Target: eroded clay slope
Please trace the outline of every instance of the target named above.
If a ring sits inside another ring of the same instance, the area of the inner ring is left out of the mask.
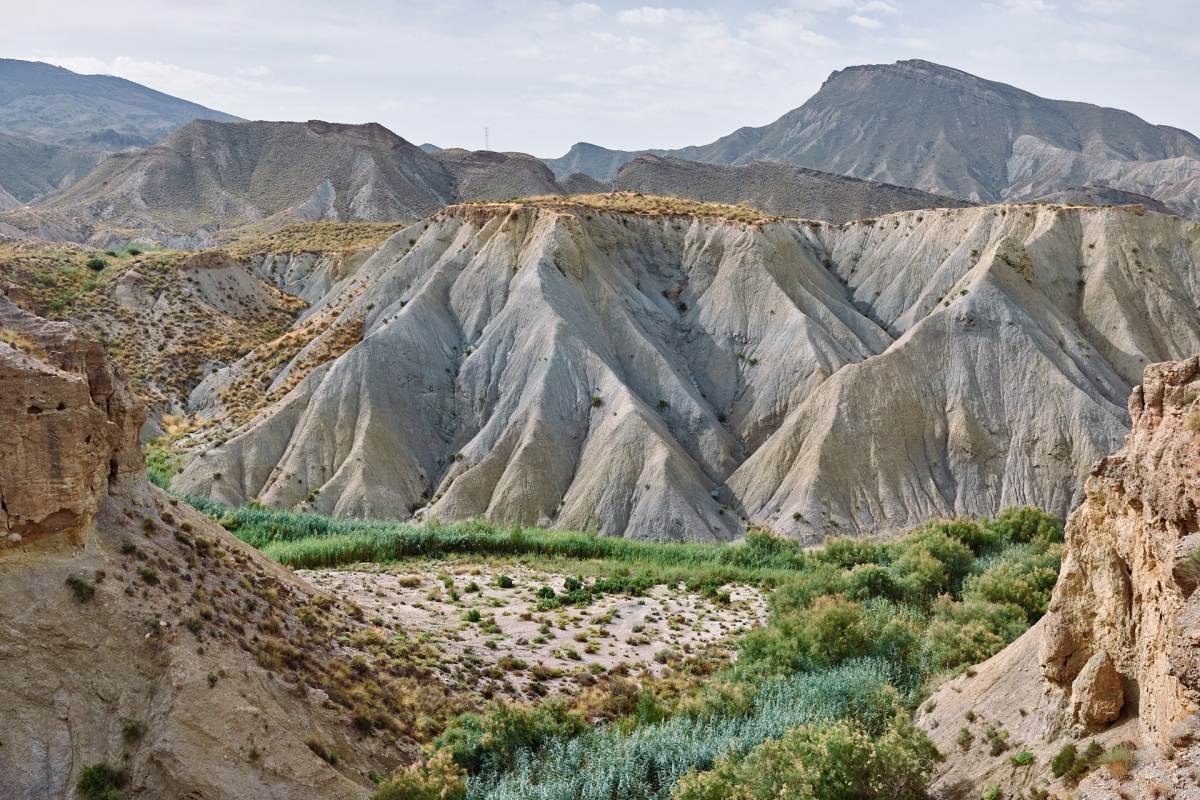
[[[361,613],[324,595],[240,543],[206,518],[147,484],[136,440],[142,412],[116,370],[66,323],[51,323],[6,307],[0,332],[0,645],[0,796],[17,800],[71,797],[83,768],[102,764],[123,795],[162,798],[318,798],[360,800],[371,792],[370,771],[382,773],[417,754],[410,734],[420,703],[454,709],[431,671],[371,644]],[[352,659],[367,659],[356,672],[347,666]]]
[[[1145,364],[1200,349],[1196,262],[1200,255],[1200,231],[1194,223],[1136,210],[1017,206],[910,212],[839,226],[708,213],[626,213],[573,201],[453,207],[398,234],[320,300],[276,351],[265,346],[201,384],[191,400],[210,425],[189,441],[194,453],[175,488],[235,504],[255,497],[271,505],[358,516],[463,518],[471,516],[653,538],[729,539],[750,521],[814,540],[831,531],[870,534],[902,530],[933,515],[993,513],[1005,505],[1032,503],[1065,514],[1078,499],[1080,480],[1095,459],[1116,447],[1128,426],[1123,400]]]
[[[1196,637],[1200,598],[1196,593],[1200,546],[1197,508],[1200,503],[1200,356],[1151,366],[1128,402],[1133,425],[1124,450],[1099,460],[1086,483],[1086,500],[1067,522],[1065,560],[1046,616],[1016,643],[935,694],[918,719],[948,758],[936,788],[941,797],[976,796],[989,785],[1002,785],[1014,790],[1053,783],[1048,761],[1065,745],[1078,739],[1095,740],[1107,748],[1128,741],[1136,767],[1125,782],[1101,767],[1078,790],[1081,797],[1196,797],[1200,792],[1194,769],[1200,749],[1200,645]],[[1015,766],[1007,754],[988,756],[987,744],[961,746],[960,729],[974,725],[977,735],[989,728],[1006,731],[1013,750],[1026,749],[1037,756],[1033,766]],[[1050,788],[1064,793],[1072,788],[1060,783]]]

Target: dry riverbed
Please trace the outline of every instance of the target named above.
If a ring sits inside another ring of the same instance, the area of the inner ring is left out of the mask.
[[[589,684],[589,677],[604,673],[660,674],[668,663],[695,657],[731,656],[737,634],[766,621],[766,596],[754,587],[727,585],[727,601],[687,591],[684,586],[654,586],[640,596],[602,594],[587,605],[547,609],[537,590],[548,587],[560,596],[569,576],[514,564],[499,565],[451,561],[327,570],[299,570],[296,574],[323,590],[358,604],[368,620],[396,635],[418,639],[440,655],[439,664],[448,682],[468,685],[485,696],[532,697],[559,691],[572,691]]]

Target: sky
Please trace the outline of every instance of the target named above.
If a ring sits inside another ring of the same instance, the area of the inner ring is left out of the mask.
[[[28,2],[9,0],[0,32],[0,56],[48,61],[79,72],[113,74],[249,119],[379,122],[412,142],[482,149],[486,126],[490,148],[558,157],[579,140],[619,149],[668,148],[707,143],[744,125],[764,125],[803,103],[834,69],[920,57],[1052,98],[1086,101],[1132,111],[1149,121],[1200,131],[1200,1],[1184,0],[777,0],[662,3],[556,0],[444,0],[440,2],[291,0],[211,1],[135,0]]]

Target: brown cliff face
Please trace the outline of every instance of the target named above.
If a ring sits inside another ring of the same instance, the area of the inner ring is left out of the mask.
[[[385,772],[416,757],[412,702],[457,713],[431,668],[371,651],[361,611],[323,594],[240,542],[206,517],[146,483],[137,442],[143,409],[99,347],[83,339],[71,325],[30,316],[0,296],[0,652],[0,798],[19,800],[74,797],[76,783],[85,767],[102,765],[127,796],[158,798],[360,800],[371,791],[370,772]],[[386,727],[387,736],[360,730],[368,704],[373,726]],[[361,674],[350,671],[351,662],[366,665]]]
[[[5,422],[0,428],[0,519],[1,546],[6,547],[53,534],[78,538],[94,516],[111,480],[118,482],[140,472],[143,462],[136,438],[145,413],[98,345],[83,338],[69,323],[46,321],[21,310],[6,298],[0,296],[0,418]]]
[[[1197,514],[1200,486],[1200,356],[1147,367],[1143,385],[1134,390],[1130,403],[1132,427],[1124,450],[1099,461],[1086,485],[1086,502],[1072,515],[1067,530],[1067,554],[1045,623],[1038,655],[1043,675],[1052,687],[1069,693],[1070,724],[1091,730],[1117,719],[1123,708],[1138,718],[1142,734],[1151,742],[1166,743],[1174,728],[1195,712],[1200,701],[1200,656],[1195,639],[1199,599],[1190,555],[1200,548]]]
[[[1047,788],[1054,795],[1092,798],[1200,797],[1200,714],[1200,593],[1195,592],[1200,575],[1200,356],[1150,365],[1129,401],[1131,428],[1123,450],[1099,460],[1086,482],[1085,500],[1068,518],[1063,565],[1047,614],[1026,634],[991,659],[946,683],[922,708],[916,720],[947,756],[931,794],[944,800],[975,797],[992,785],[1014,792]],[[1094,768],[1078,786],[1051,774],[1050,761],[1070,743],[1081,752],[1092,745],[1133,750],[1132,770],[1126,777],[1102,768]],[[957,737],[964,728],[978,735],[992,729],[1006,732],[1009,750],[994,755]],[[1027,750],[1034,758],[1026,765],[1013,765],[1012,751]]]

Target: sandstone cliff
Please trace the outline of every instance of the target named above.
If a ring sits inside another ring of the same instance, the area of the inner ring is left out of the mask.
[[[1085,779],[1078,792],[1085,797],[1199,796],[1200,784],[1194,771],[1200,743],[1200,627],[1200,596],[1195,593],[1200,575],[1200,469],[1200,356],[1149,366],[1129,402],[1132,425],[1124,450],[1099,460],[1086,483],[1086,501],[1069,517],[1064,564],[1046,616],[1020,640],[972,672],[951,682],[927,703],[919,721],[950,759],[937,787],[943,797],[973,796],[991,784],[1020,789],[1044,784],[1064,792],[1071,787],[1047,772],[1050,758],[1066,744],[1079,739],[1108,747],[1123,744],[1132,751],[1134,765],[1130,776],[1099,767]],[[1005,730],[1010,750],[985,756],[986,742],[964,748],[958,738],[962,729]],[[1021,748],[1037,754],[1033,766],[1015,766],[1009,758]]]
[[[316,798],[360,800],[370,792],[369,771],[384,772],[416,754],[409,727],[417,712],[399,707],[417,696],[450,708],[430,673],[368,647],[354,609],[333,601],[241,544],[209,520],[146,484],[136,438],[142,411],[98,347],[85,341],[67,324],[39,320],[0,301],[0,650],[0,796],[17,800],[71,797],[84,767],[104,766],[102,778],[130,796],[216,800]],[[346,667],[353,658],[362,661],[362,673]]]

